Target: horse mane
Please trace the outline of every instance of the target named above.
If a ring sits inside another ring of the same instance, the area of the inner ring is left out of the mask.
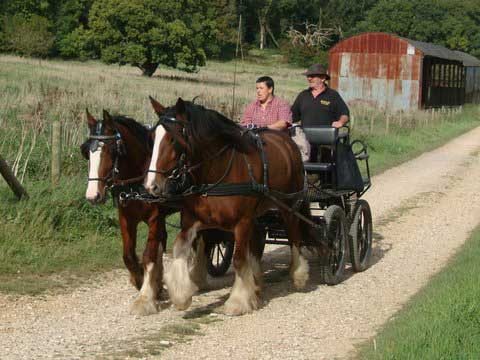
[[[153,144],[151,139],[149,135],[149,130],[142,124],[133,119],[123,115],[114,115],[113,120],[114,122],[123,126],[127,128],[141,143],[146,145],[150,148],[153,148]]]
[[[205,147],[206,144],[213,141],[219,141],[225,144],[230,144],[238,151],[244,153],[249,153],[254,145],[251,137],[245,136],[242,127],[222,114],[214,110],[206,108],[188,101],[185,101],[186,110],[188,119],[185,129],[188,140],[194,152]],[[176,110],[174,107],[170,109]]]

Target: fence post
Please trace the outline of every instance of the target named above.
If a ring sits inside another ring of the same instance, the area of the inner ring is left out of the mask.
[[[19,200],[23,197],[23,198],[28,199],[28,195],[26,191],[17,179],[4,159],[0,156],[0,173],[4,178],[9,186]]]
[[[52,148],[51,161],[51,179],[52,185],[58,184],[61,174],[61,125],[59,121],[55,121],[52,125],[52,145],[51,150]]]

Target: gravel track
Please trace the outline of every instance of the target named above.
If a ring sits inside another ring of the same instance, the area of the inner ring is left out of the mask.
[[[312,260],[309,285],[304,292],[295,292],[288,278],[289,250],[284,247],[270,247],[264,258],[265,285],[263,295],[264,307],[252,314],[232,318],[209,313],[223,302],[233,281],[231,272],[225,277],[211,282],[213,290],[194,297],[193,307],[188,312],[177,312],[164,303],[162,312],[148,317],[129,316],[128,309],[137,292],[129,285],[126,270],[111,271],[92,280],[92,286],[77,288],[66,294],[14,297],[0,294],[0,359],[77,358],[247,359],[327,359],[351,357],[356,344],[373,336],[379,327],[384,323],[441,268],[462,244],[480,219],[480,126],[440,148],[373,178],[373,188],[365,195],[373,210],[375,237],[373,264],[365,273],[350,274],[342,284],[332,287],[320,285],[316,278],[316,264]]]

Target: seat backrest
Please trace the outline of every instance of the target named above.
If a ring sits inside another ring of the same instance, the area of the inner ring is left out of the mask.
[[[313,145],[333,145],[337,142],[338,138],[338,129],[328,126],[326,127],[303,127],[303,130],[309,143]]]

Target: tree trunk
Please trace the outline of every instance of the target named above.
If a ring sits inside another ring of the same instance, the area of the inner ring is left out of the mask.
[[[268,24],[266,24],[266,29],[276,47],[279,48],[279,45],[270,28]]]
[[[24,196],[24,198],[28,199],[28,194],[16,178],[8,165],[4,159],[0,156],[0,173],[4,178],[9,186],[15,194],[19,200]]]
[[[263,50],[263,48],[265,44],[265,18],[263,18],[260,14],[258,17],[258,22],[260,25],[260,50]]]
[[[145,76],[151,77],[155,72],[158,67],[159,64],[157,63],[145,63],[140,66],[138,66],[142,71],[142,75]]]

